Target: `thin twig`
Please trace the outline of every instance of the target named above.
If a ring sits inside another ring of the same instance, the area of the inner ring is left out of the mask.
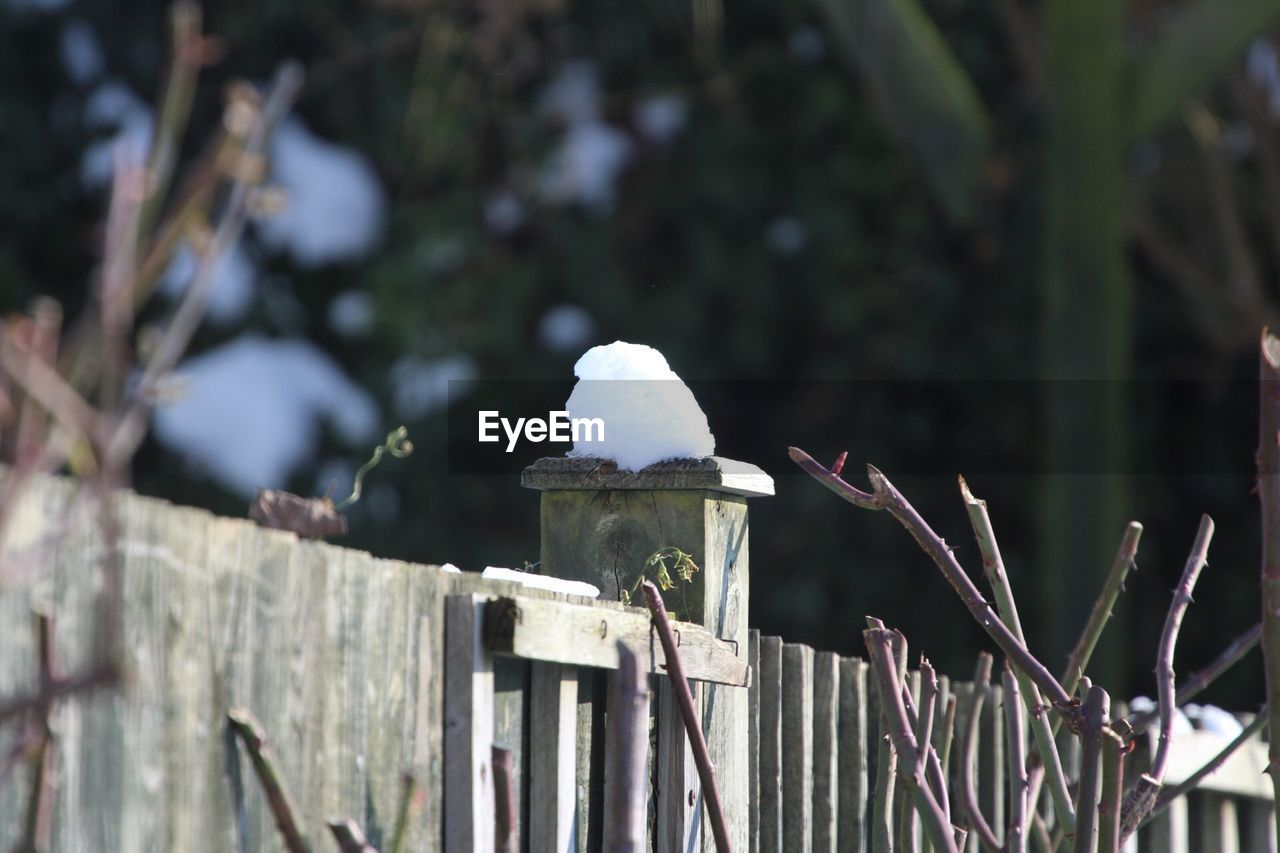
[[[883,708],[887,710],[891,725],[890,732],[897,748],[899,767],[899,777],[912,792],[916,810],[921,816],[925,828],[935,849],[958,853],[952,828],[935,796],[925,781],[921,763],[918,759],[919,751],[902,699],[902,686],[898,679],[892,648],[892,632],[882,629],[871,628],[863,632],[872,668],[876,676]]]
[[[985,502],[974,497],[962,476],[959,486],[983,560],[984,572],[993,591],[1001,617],[1019,642],[1027,645],[1011,585],[993,529]],[[1040,763],[1047,769],[1046,776],[1058,821],[1070,833],[1074,831],[1075,817],[1060,756],[1049,719],[1044,712],[1042,695],[1026,673],[1019,669],[1014,671],[1020,687],[1020,692],[1030,714],[1030,723]],[[1064,684],[1064,688],[1069,694],[1074,687]]]
[[[668,674],[681,712],[701,783],[703,796],[717,849],[721,853],[732,853],[726,823],[713,768],[700,722],[684,672],[679,653],[664,604],[657,587],[647,579],[641,586],[664,652]]]
[[[228,724],[239,738],[248,752],[255,771],[260,781],[286,848],[291,853],[310,853],[312,848],[309,840],[303,832],[295,816],[296,812],[267,746],[265,733],[257,722],[247,710],[236,708],[228,712]]]
[[[410,829],[421,803],[417,779],[414,774],[406,772],[401,777],[401,794],[397,810],[397,814],[390,843],[387,849],[388,853],[404,853],[410,833]]]
[[[982,848],[990,853],[1000,853],[1003,845],[982,813],[977,792],[978,743],[980,734],[981,712],[988,689],[993,659],[991,654],[979,653],[972,683],[972,695],[970,703],[965,735],[962,746],[961,789],[961,799],[973,830],[977,832],[977,837]]]
[[[1257,623],[1232,641],[1211,663],[1181,681],[1177,687],[1175,705],[1180,708],[1205,689],[1240,660],[1259,643],[1262,631],[1261,623]],[[1130,726],[1137,732],[1142,731],[1158,718],[1158,708],[1153,708],[1130,719]]]
[[[1214,523],[1209,516],[1203,515],[1194,543],[1167,614],[1158,649],[1156,665],[1157,688],[1159,697],[1160,721],[1159,740],[1150,773],[1158,782],[1162,780],[1169,761],[1176,704],[1175,677],[1173,663],[1176,644],[1183,617],[1192,600],[1192,594],[1200,573],[1207,561],[1207,553],[1214,530]]]
[[[1053,675],[1013,634],[977,589],[948,547],[886,476],[872,465],[867,465],[867,473],[874,490],[873,494],[861,492],[830,472],[802,450],[792,447],[789,451],[790,458],[806,472],[835,492],[856,505],[874,509],[885,509],[911,533],[919,545],[934,561],[979,625],[987,632],[1011,661],[1028,675],[1048,698],[1054,707],[1067,717],[1074,731],[1079,725],[1079,710]]]
[[[209,244],[201,255],[195,276],[160,338],[140,378],[137,398],[124,414],[109,442],[106,457],[108,467],[117,467],[122,460],[131,458],[142,438],[155,387],[159,380],[173,369],[203,318],[217,268],[225,251],[238,241],[247,220],[250,191],[258,176],[238,173],[234,179],[223,214]],[[302,71],[296,63],[284,63],[276,73],[270,90],[243,150],[243,156],[251,159],[264,157],[271,135],[292,104],[302,83]]]

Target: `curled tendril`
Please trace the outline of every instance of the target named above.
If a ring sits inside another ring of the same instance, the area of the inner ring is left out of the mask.
[[[362,493],[363,480],[366,474],[379,464],[384,454],[389,454],[396,458],[403,458],[409,456],[413,450],[412,442],[407,439],[407,428],[403,425],[388,433],[383,444],[376,447],[371,457],[356,473],[354,480],[352,494],[335,506],[337,510],[342,510],[358,501]]]

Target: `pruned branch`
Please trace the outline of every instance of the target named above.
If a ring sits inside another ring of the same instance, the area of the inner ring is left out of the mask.
[[[898,755],[899,778],[912,792],[916,810],[921,816],[926,831],[935,849],[957,853],[952,827],[937,799],[925,780],[919,756],[920,745],[916,742],[903,700],[902,684],[899,680],[892,650],[893,634],[888,630],[873,628],[863,631],[872,669],[876,677],[882,704],[890,724],[890,735],[894,741]]]
[[[789,448],[789,455],[801,468],[829,488],[857,505],[874,509],[885,509],[911,533],[919,545],[934,561],[979,625],[988,633],[1010,660],[1030,677],[1058,711],[1066,716],[1073,730],[1079,728],[1078,708],[1047,668],[1029,652],[999,617],[978,590],[954,556],[951,549],[932,529],[882,472],[871,465],[867,465],[867,473],[873,487],[873,494],[865,493],[847,484],[798,448]]]
[[[1098,849],[1097,842],[1098,827],[1097,814],[1101,788],[1101,761],[1102,741],[1110,711],[1110,700],[1108,694],[1100,687],[1090,684],[1087,689],[1084,710],[1085,725],[1083,730],[1079,784],[1076,805],[1077,823],[1075,845],[1075,853],[1091,853]],[[1085,679],[1081,683],[1082,687],[1089,680]]]
[[[266,736],[260,725],[247,710],[236,708],[228,712],[228,725],[237,736],[249,755],[287,850],[291,853],[311,853],[311,843],[300,827],[296,817],[296,812],[267,744]]]
[[[731,844],[713,768],[697,711],[694,704],[666,609],[656,585],[646,579],[642,587],[653,624],[663,648],[668,673],[682,718],[698,772],[706,807],[717,849],[721,853],[731,853]]]
[[[1123,589],[1128,574],[1135,565],[1135,558],[1144,526],[1134,520],[1126,528],[1111,568],[1078,641],[1069,656],[1062,680],[1063,688],[1069,693],[1074,693],[1080,679],[1084,674],[1097,643],[1112,614],[1114,605]]]

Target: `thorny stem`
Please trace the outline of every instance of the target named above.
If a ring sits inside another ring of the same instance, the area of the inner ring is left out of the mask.
[[[259,724],[247,710],[236,708],[228,712],[228,724],[243,744],[250,758],[265,794],[286,848],[291,853],[311,853],[311,843],[301,829],[295,816],[296,812],[267,746],[265,734]]]
[[[1044,712],[1043,700],[1039,690],[1026,673],[1019,669],[1014,672],[1029,713],[1032,732],[1040,762],[1046,769],[1046,775],[1059,824],[1069,833],[1074,831],[1075,817],[1060,756],[1049,719]],[[1001,616],[1018,641],[1025,646],[1026,642],[1011,586],[988,513],[986,502],[975,498],[962,476],[959,480],[960,488],[983,560],[984,572],[992,588]],[[1063,686],[1069,692],[1074,688]]]
[[[1098,810],[1098,851],[1119,851],[1121,834],[1121,812],[1124,776],[1125,743],[1117,734],[1109,729],[1104,729],[1102,733],[1101,768],[1101,789]]]
[[[1114,604],[1123,590],[1128,573],[1134,568],[1136,554],[1144,527],[1138,522],[1130,522],[1125,531],[1111,568],[1079,639],[1069,656],[1062,680],[1063,687],[1069,694],[1074,692],[1087,667],[1093,652],[1113,611]]]
[[[1102,740],[1110,710],[1110,699],[1105,690],[1098,686],[1090,685],[1087,691],[1084,709],[1085,724],[1082,733],[1082,751],[1078,792],[1076,804],[1077,824],[1074,850],[1078,853],[1094,853],[1097,849],[1097,836],[1098,832],[1097,815],[1101,784],[1100,767]]]
[[[1160,730],[1158,743],[1150,774],[1158,782],[1163,779],[1169,760],[1176,702],[1173,662],[1177,639],[1186,610],[1192,600],[1192,594],[1199,575],[1207,560],[1207,551],[1214,532],[1214,523],[1209,516],[1203,515],[1194,543],[1167,614],[1158,649],[1156,667],[1157,687],[1159,698]]]
[[[977,748],[979,738],[982,708],[988,688],[993,660],[991,654],[979,653],[972,683],[972,694],[962,747],[961,788],[962,803],[982,847],[989,853],[1000,853],[1002,845],[982,812],[977,793]]]
[[[997,615],[967,575],[949,548],[882,472],[871,465],[867,465],[867,473],[874,490],[873,494],[862,492],[832,474],[801,449],[789,448],[790,458],[806,472],[835,492],[856,505],[871,509],[885,509],[911,533],[919,545],[934,561],[975,619],[1013,663],[1027,674],[1048,698],[1054,707],[1066,716],[1073,730],[1079,727],[1079,711],[1062,686],[1043,664],[1030,653]]]
[[[1280,340],[1264,327],[1260,344],[1259,374],[1260,388],[1259,444],[1256,457],[1258,474],[1257,489],[1260,501],[1262,537],[1261,590],[1262,604],[1262,643],[1268,711],[1272,736],[1269,742],[1269,770],[1276,796],[1280,800],[1280,713]],[[1280,832],[1280,809],[1276,809],[1275,820]]]
[[[1262,631],[1261,623],[1257,623],[1232,641],[1209,665],[1187,677],[1177,687],[1175,705],[1180,708],[1201,692],[1242,658],[1258,644]],[[1158,709],[1154,708],[1131,719],[1130,724],[1135,732],[1143,730],[1158,717]]]
[[[1002,673],[1002,681],[1005,693],[1004,707],[1006,715],[1006,750],[1008,767],[1010,812],[1005,836],[1007,853],[1026,853],[1027,843],[1030,781],[1028,777],[1025,746],[1026,740],[1025,712],[1019,690],[1017,677],[1007,667]]]
[[[937,799],[924,779],[919,758],[919,746],[915,740],[902,697],[903,693],[891,647],[893,634],[885,629],[870,628],[863,632],[868,651],[871,665],[876,676],[883,708],[890,723],[890,735],[895,743],[900,771],[899,776],[912,791],[916,810],[920,813],[925,828],[935,849],[958,853],[952,828]]]

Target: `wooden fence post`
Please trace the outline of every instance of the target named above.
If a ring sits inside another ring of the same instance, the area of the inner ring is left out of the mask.
[[[773,479],[753,465],[717,457],[661,462],[636,472],[618,470],[615,464],[598,458],[544,458],[523,471],[522,485],[541,491],[540,573],[595,584],[604,599],[617,600],[644,575],[654,576],[654,569],[645,563],[659,549],[670,547],[688,553],[699,568],[688,583],[680,581],[663,596],[678,619],[703,625],[719,638],[732,642],[742,660],[748,655],[748,498],[773,494]],[[748,850],[749,774],[748,754],[749,712],[746,689],[708,683],[703,690],[703,728],[715,770],[734,849]]]

